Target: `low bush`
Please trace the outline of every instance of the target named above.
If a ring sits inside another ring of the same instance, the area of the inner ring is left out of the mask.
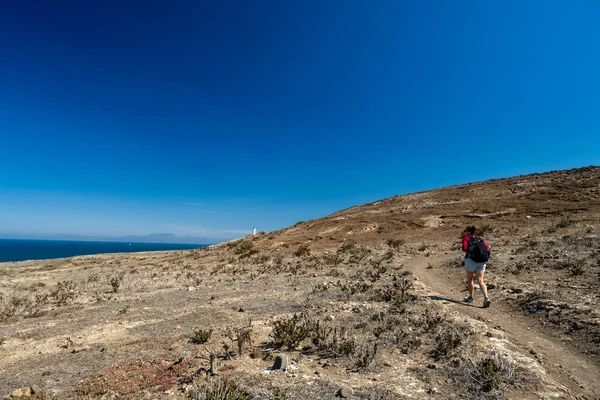
[[[567,216],[562,218],[556,223],[555,228],[562,229],[560,228],[565,228],[575,223],[574,222],[570,217],[569,217]]]
[[[200,329],[195,331],[191,339],[191,342],[195,344],[202,344],[207,343],[210,339],[212,335],[213,331],[212,329],[208,330],[204,330]]]
[[[405,239],[395,238],[390,238],[392,239],[388,239],[387,242],[388,246],[393,248],[397,250],[398,249],[404,244],[405,244]]]
[[[273,329],[271,333],[274,342],[278,347],[285,346],[292,348],[297,346],[309,336],[309,331],[302,314],[295,314],[291,318],[276,320],[273,324]]]
[[[295,256],[298,257],[309,256],[310,254],[310,250],[308,246],[309,245],[303,244],[305,245],[301,245],[294,253]]]
[[[340,246],[338,250],[338,253],[349,253],[355,250],[357,246],[356,242],[352,240],[345,240]]]
[[[111,276],[108,280],[108,282],[112,289],[114,293],[118,293],[117,292],[120,287],[122,283],[122,276],[118,275],[114,275],[116,276]]]
[[[246,240],[242,240],[237,243],[236,242],[234,253],[237,254],[241,254],[246,253],[253,249],[253,245],[252,241],[248,240],[244,239]]]
[[[410,292],[413,288],[413,283],[412,276],[408,275],[395,276],[392,283],[380,288],[376,289],[373,300],[378,301],[393,302],[397,308],[402,308],[402,305],[416,298]]]
[[[365,369],[369,367],[374,363],[378,348],[377,343],[374,343],[372,347],[367,344],[360,346],[355,355],[356,361],[355,365],[357,369]]]
[[[494,230],[493,226],[485,224],[483,225],[481,225],[478,230],[478,235],[482,236],[486,236],[488,234],[493,232]]]
[[[50,292],[50,296],[56,301],[58,305],[63,305],[68,303],[74,300],[77,296],[77,286],[75,282],[70,280],[57,283],[56,287]]]
[[[338,284],[341,291],[348,299],[356,294],[361,293],[365,293],[373,286],[365,282],[350,282],[343,284]]]
[[[435,359],[448,358],[466,350],[470,343],[473,332],[470,326],[456,323],[448,324],[439,327],[440,331],[435,338],[436,344],[432,354]]]
[[[534,387],[540,382],[539,378],[523,368],[506,356],[495,352],[492,352],[478,360],[469,360],[467,365],[456,369],[454,378],[464,384],[467,390],[473,394],[475,399],[485,397],[484,393],[499,394],[503,389],[514,388],[529,388]]]

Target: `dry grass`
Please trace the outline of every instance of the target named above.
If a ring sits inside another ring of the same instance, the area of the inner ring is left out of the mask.
[[[356,399],[417,399],[434,384],[447,398],[501,398],[522,387],[533,388],[536,380],[507,354],[489,352],[491,341],[466,315],[477,315],[461,306],[423,300],[424,290],[405,269],[418,260],[427,260],[429,274],[458,274],[462,260],[456,234],[476,217],[494,248],[489,270],[497,287],[493,293],[495,303],[501,301],[528,324],[544,322],[547,336],[558,332],[573,338],[572,347],[591,359],[597,346],[597,284],[600,278],[600,242],[595,227],[598,211],[598,172],[585,170],[573,177],[560,175],[555,182],[571,182],[569,189],[549,195],[542,191],[555,184],[552,176],[475,184],[404,196],[346,210],[283,230],[194,251],[95,256],[8,265],[0,269],[0,308],[2,369],[11,379],[0,379],[2,393],[37,382],[66,399],[79,395],[88,398],[146,397],[203,398],[253,398],[310,398],[333,399],[341,384],[352,384]],[[264,373],[281,350],[291,359],[289,371]],[[205,372],[215,369],[221,377],[207,377]],[[578,211],[573,211],[573,196],[578,198]],[[436,220],[435,228],[422,222]]]

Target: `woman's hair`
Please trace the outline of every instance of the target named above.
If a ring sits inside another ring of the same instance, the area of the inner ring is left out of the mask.
[[[467,231],[471,234],[473,235],[474,234],[479,230],[478,226],[474,225],[470,226],[468,226],[464,229]]]

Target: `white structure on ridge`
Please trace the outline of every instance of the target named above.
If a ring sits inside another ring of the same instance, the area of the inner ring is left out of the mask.
[[[253,227],[253,235],[256,235],[256,227]]]

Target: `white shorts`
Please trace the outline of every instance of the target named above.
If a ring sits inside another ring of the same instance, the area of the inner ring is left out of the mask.
[[[486,263],[484,262],[476,262],[473,260],[469,258],[465,258],[465,267],[468,272],[472,272],[479,271],[483,272],[486,268]]]

